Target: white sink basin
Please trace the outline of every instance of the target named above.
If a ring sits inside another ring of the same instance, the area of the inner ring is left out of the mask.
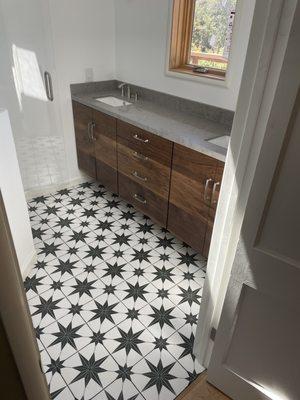
[[[107,97],[97,98],[94,100],[104,103],[113,107],[120,107],[132,104],[133,103],[111,96]]]
[[[215,144],[219,146],[227,149],[229,145],[230,137],[229,135],[225,135],[213,139],[207,140],[207,142]]]

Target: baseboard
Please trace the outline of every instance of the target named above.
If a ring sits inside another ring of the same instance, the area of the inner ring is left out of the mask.
[[[88,181],[89,181],[93,180],[91,178],[85,175],[83,175],[79,177],[62,183],[43,187],[42,188],[25,191],[25,196],[27,201],[29,201],[35,197],[43,195],[49,195],[55,192],[65,188],[72,188],[72,187]]]
[[[34,267],[36,263],[37,259],[37,253],[35,249],[29,260],[26,264],[26,266],[23,272],[22,273],[22,277],[24,281],[26,278],[30,273]]]

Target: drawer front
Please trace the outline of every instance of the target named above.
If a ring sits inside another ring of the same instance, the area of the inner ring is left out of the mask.
[[[119,143],[132,149],[143,155],[152,159],[164,165],[169,166],[171,165],[172,154],[173,144],[171,141],[165,139],[134,126],[118,120],[117,123],[117,127],[118,143]]]
[[[148,189],[141,185],[130,179],[126,176],[121,173],[118,174],[119,186],[119,195],[146,215],[152,218],[156,222],[162,226],[166,227],[167,216],[168,206],[168,202]]]
[[[147,188],[168,201],[169,196],[170,176],[170,168],[150,158],[141,155],[135,151],[118,143],[118,168],[120,172],[136,182]]]

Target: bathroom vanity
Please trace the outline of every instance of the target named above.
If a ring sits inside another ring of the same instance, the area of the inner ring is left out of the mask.
[[[125,105],[119,103],[124,100],[117,88],[119,82],[110,81],[94,84],[72,85],[73,110],[78,163],[80,169],[103,184],[106,188],[117,194],[162,226],[166,228],[203,255],[208,255],[212,231],[222,178],[226,149],[214,143],[220,137],[229,135],[233,114],[229,111],[223,110],[141,88],[132,86],[131,90],[138,94],[139,101],[127,100]],[[100,101],[109,97],[108,103]]]

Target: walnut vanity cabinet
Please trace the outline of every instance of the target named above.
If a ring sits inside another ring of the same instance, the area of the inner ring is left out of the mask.
[[[118,160],[119,195],[162,226],[166,227],[167,222],[170,179],[173,143],[170,141],[134,126],[118,120],[117,122]]]
[[[78,162],[79,167],[90,176],[100,181],[104,186],[124,199],[161,226],[165,227],[180,239],[205,256],[208,254],[224,165],[221,161],[173,142],[154,134],[73,101],[73,109]]]
[[[222,163],[213,158],[196,151],[177,144],[174,144],[171,181],[169,204],[168,225],[168,229],[185,242],[205,256],[208,254],[211,233],[210,230],[212,227],[217,201],[217,193],[219,189],[221,177]]]

